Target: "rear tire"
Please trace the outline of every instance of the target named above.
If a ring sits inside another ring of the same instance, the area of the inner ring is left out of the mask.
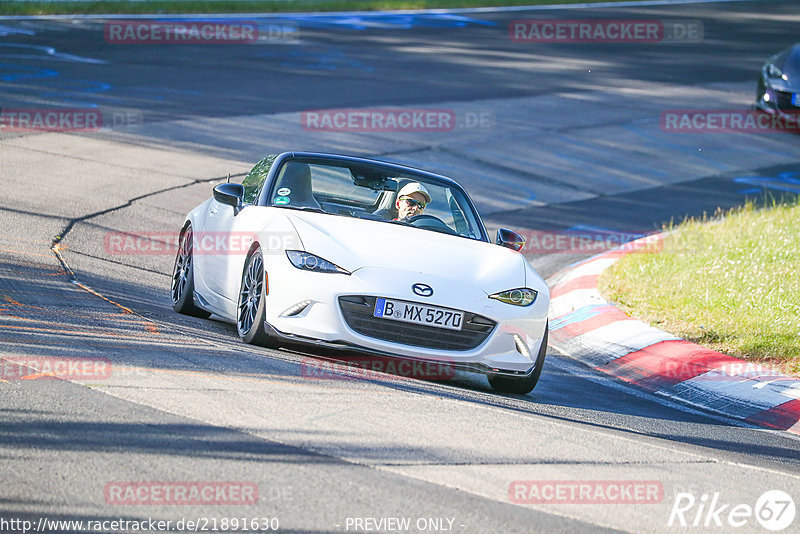
[[[500,393],[519,394],[526,394],[532,391],[537,384],[541,374],[546,355],[548,339],[549,323],[545,329],[544,335],[537,358],[534,371],[529,377],[514,377],[495,375],[489,375],[488,380],[493,390]]]
[[[194,304],[193,250],[193,233],[191,225],[188,225],[182,235],[180,240],[173,271],[171,290],[172,305],[174,310],[179,313],[201,318],[208,318],[211,313],[198,307]]]
[[[270,348],[278,348],[279,344],[275,339],[268,334],[265,328],[265,307],[266,287],[263,257],[260,249],[256,249],[247,259],[242,277],[237,309],[237,330],[241,339],[246,343],[258,345]]]

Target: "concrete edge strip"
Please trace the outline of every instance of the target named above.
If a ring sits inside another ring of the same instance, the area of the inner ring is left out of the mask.
[[[616,249],[574,264],[548,279],[552,296],[550,315],[550,344],[562,352],[600,371],[648,391],[763,427],[791,432],[800,435],[800,380],[776,372],[766,367],[732,357],[679,338],[630,317],[602,297],[597,287],[600,274],[625,255],[645,249],[653,250],[654,243],[662,243],[664,234],[655,234],[626,244]]]

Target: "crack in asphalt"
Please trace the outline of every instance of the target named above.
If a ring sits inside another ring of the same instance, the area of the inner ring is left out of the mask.
[[[68,235],[77,224],[110,213],[132,206],[133,203],[156,195],[189,187],[194,185],[216,181],[224,180],[230,177],[236,177],[245,176],[247,173],[239,173],[226,176],[201,179],[196,179],[184,184],[169,187],[147,193],[134,197],[119,205],[95,212],[79,217],[68,219],[68,222],[61,232],[53,239],[50,249],[53,251],[57,259],[74,284],[78,281],[77,277],[67,263],[60,251],[60,244]]]
[[[114,264],[133,269],[166,277],[170,277],[170,273],[167,273],[144,267],[128,264],[123,262],[75,250],[69,249],[71,253],[77,255],[96,260]],[[120,232],[120,234],[136,236],[134,234],[129,234],[125,232]]]
[[[65,216],[61,216],[41,213],[42,212],[36,212],[0,206],[0,211],[35,217],[50,219],[69,220],[69,217]]]

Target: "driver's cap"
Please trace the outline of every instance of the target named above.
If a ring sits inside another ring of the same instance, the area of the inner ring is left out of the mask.
[[[421,193],[425,197],[427,202],[430,203],[431,201],[431,197],[429,193],[425,187],[421,184],[417,182],[412,182],[405,185],[399,192],[397,198],[400,198],[404,196],[409,196],[414,193]]]

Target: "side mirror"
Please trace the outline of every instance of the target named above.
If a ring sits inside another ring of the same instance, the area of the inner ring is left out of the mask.
[[[524,237],[517,233],[511,230],[503,228],[499,228],[497,232],[496,244],[509,248],[516,251],[519,251],[523,248],[525,241]]]
[[[244,192],[244,188],[241,184],[233,183],[223,183],[214,187],[213,192],[214,199],[219,202],[234,207],[234,216],[242,207]]]
[[[768,64],[766,69],[768,77],[774,79],[781,78],[783,73],[778,67],[771,63]]]

